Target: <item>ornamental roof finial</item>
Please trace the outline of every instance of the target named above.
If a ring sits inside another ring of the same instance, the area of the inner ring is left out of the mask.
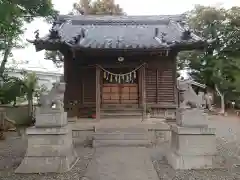
[[[34,31],[35,37],[35,39],[39,39],[39,28],[38,30]]]

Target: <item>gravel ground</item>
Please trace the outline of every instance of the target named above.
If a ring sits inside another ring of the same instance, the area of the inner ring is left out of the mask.
[[[229,180],[240,179],[240,157],[240,120],[236,119],[230,119],[226,117],[219,117],[217,116],[212,118],[209,124],[212,128],[213,127],[217,128],[217,141],[218,157],[216,160],[216,168],[211,170],[202,170],[180,171],[175,171],[169,166],[164,158],[160,160],[153,160],[154,165],[157,172],[160,180],[216,180]],[[0,180],[81,180],[90,161],[94,154],[94,149],[77,146],[76,150],[80,158],[78,162],[71,171],[61,174],[38,174],[24,175],[14,174],[14,171],[20,163],[24,156],[27,145],[26,139],[22,138],[16,137],[16,135],[9,134],[7,135],[8,139],[4,141],[0,141]]]
[[[240,119],[233,117],[211,116],[209,122],[209,126],[216,128],[217,146],[217,154],[214,165],[215,169],[205,170],[179,170],[175,171],[169,166],[165,158],[158,160],[153,161],[154,166],[159,176],[159,180],[234,180],[240,179]]]
[[[20,138],[13,137],[1,142],[0,143],[0,180],[80,180],[84,175],[88,165],[94,153],[94,149],[81,147],[75,147],[80,159],[70,172],[59,174],[51,173],[49,174],[32,174],[28,175],[20,174],[15,174],[14,171],[18,166],[21,162],[21,161],[24,156],[27,145],[27,141]]]
[[[234,153],[236,152],[237,147],[234,146],[234,144],[226,144],[223,140],[219,138],[217,141],[217,145],[218,155],[216,159],[215,160],[214,169],[204,170],[177,170],[177,171],[171,168],[164,157],[162,160],[157,160],[153,161],[154,166],[158,174],[160,180],[235,180],[240,179],[240,161]]]

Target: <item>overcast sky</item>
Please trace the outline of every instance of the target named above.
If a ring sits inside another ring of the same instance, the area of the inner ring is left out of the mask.
[[[195,4],[221,6],[228,8],[235,6],[240,6],[240,0],[115,0],[116,3],[120,4],[120,5],[128,15],[163,15],[178,14],[183,13],[193,8]],[[27,61],[30,63],[21,66],[29,69],[33,69],[47,71],[63,71],[56,68],[52,62],[44,59],[44,51],[36,52],[34,46],[28,43],[28,46],[24,49],[14,51],[14,59],[18,61]],[[26,31],[24,35],[24,39],[34,39],[34,35],[33,32],[39,28],[40,36],[44,36],[50,30],[50,25],[46,24],[41,20],[36,20],[30,24],[26,25]],[[61,0],[53,0],[54,5],[56,9],[60,11],[61,14],[66,14],[72,10],[72,4],[78,0],[69,0],[65,1]]]

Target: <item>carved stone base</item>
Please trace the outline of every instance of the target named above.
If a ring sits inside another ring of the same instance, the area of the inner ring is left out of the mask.
[[[205,110],[201,109],[196,108],[194,109],[178,109],[176,115],[177,113],[177,117],[176,121],[177,125],[187,127],[206,127],[207,125],[207,114],[203,111]]]
[[[43,128],[50,127],[59,127],[66,126],[68,122],[67,119],[67,112],[65,112],[60,109],[42,108],[38,108],[36,112],[36,121],[35,126],[40,128],[45,127]]]
[[[211,169],[213,165],[213,160],[214,156],[193,156],[181,155],[177,154],[174,152],[169,152],[167,155],[167,159],[169,164],[171,165],[173,169],[185,170],[194,169]]]
[[[166,156],[169,164],[175,169],[199,169],[212,168],[214,158],[216,154],[216,144],[215,129],[206,127],[201,128],[199,127],[182,127],[175,125],[171,126],[172,133],[171,144],[171,148],[169,152]]]
[[[18,173],[47,173],[51,172],[60,173],[65,172],[71,169],[78,159],[76,152],[74,150],[72,142],[72,132],[69,124],[68,126],[56,128],[28,128],[26,132],[28,136],[28,146],[26,154],[22,162],[15,172]]]

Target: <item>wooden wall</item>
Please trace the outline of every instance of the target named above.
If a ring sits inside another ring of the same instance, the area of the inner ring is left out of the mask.
[[[96,71],[95,67],[85,67],[77,66],[75,61],[70,57],[66,57],[64,66],[65,80],[67,82],[66,86],[65,97],[65,108],[68,113],[68,117],[87,117],[91,114],[95,114],[96,108]],[[176,76],[175,72],[176,66],[175,59],[168,57],[159,57],[148,61],[146,68],[145,78],[146,88],[146,101],[147,105],[154,107],[163,107],[168,108],[168,106],[176,105],[175,86],[174,87]]]
[[[174,59],[171,59],[165,58],[163,59],[156,59],[152,61],[149,62],[146,68],[145,83],[146,81],[146,103],[150,105],[152,104],[153,105],[166,106],[175,104],[175,70],[174,65],[175,67],[175,63]]]
[[[65,109],[68,113],[68,117],[87,117],[91,114],[95,114],[96,106],[96,71],[95,67],[85,67],[77,66],[73,59],[66,59],[64,71],[66,78],[65,77],[66,85],[66,89],[64,99]]]

